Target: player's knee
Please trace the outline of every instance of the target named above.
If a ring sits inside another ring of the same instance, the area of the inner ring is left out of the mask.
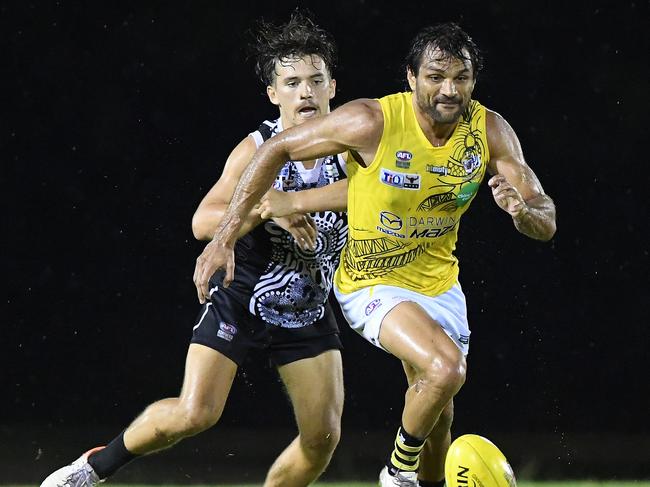
[[[317,463],[329,460],[339,442],[340,434],[333,432],[329,432],[318,436],[313,436],[303,439],[301,442],[302,447],[305,452],[306,456]]]
[[[441,390],[444,396],[450,398],[455,395],[465,382],[466,372],[465,360],[462,356],[456,357],[441,357],[439,356],[432,359],[427,363],[424,371],[423,378],[419,383]]]
[[[311,432],[300,434],[301,445],[306,452],[308,456],[323,459],[329,459],[334,451],[340,440],[340,423],[333,421],[327,425]]]
[[[203,432],[217,423],[221,415],[221,411],[211,407],[203,406],[195,406],[191,407],[185,407],[180,410],[177,418],[184,436],[191,436]]]

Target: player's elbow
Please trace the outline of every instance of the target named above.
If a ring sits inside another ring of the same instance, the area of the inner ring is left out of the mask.
[[[554,236],[557,230],[557,227],[555,219],[554,219],[549,222],[548,227],[546,232],[542,239],[542,241],[547,242],[551,240]]]
[[[556,217],[556,213],[554,204],[551,201],[551,205],[547,212],[547,218],[544,227],[544,231],[540,239],[545,242],[550,241],[554,236],[557,230]]]
[[[194,238],[198,240],[211,240],[211,235],[209,235],[209,226],[206,222],[205,216],[200,208],[194,213],[192,219],[192,223],[191,225]]]

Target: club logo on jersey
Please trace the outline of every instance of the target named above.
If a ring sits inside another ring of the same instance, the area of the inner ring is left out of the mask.
[[[418,174],[403,173],[391,171],[382,167],[380,174],[380,181],[384,184],[402,189],[415,190],[420,190],[420,175]]]
[[[290,160],[285,166],[283,166],[275,181],[274,180],[273,188],[280,191],[286,191],[293,188],[294,184],[294,176],[292,168],[292,164]]]
[[[217,333],[217,336],[227,341],[233,341],[234,336],[237,332],[237,328],[233,325],[222,321],[219,325],[219,329]]]
[[[444,175],[446,176],[448,173],[448,168],[445,166],[437,166],[429,164],[427,164],[426,167],[426,171],[433,174]]]
[[[365,309],[365,315],[368,316],[379,307],[381,306],[381,299],[375,299],[368,304]]]
[[[333,156],[329,156],[327,160],[324,164],[324,175],[331,180],[337,180],[339,177],[339,172],[337,167],[333,160]]]
[[[400,238],[405,238],[405,234],[399,232],[403,226],[403,222],[401,218],[397,215],[393,213],[386,211],[382,211],[379,215],[379,219],[380,225],[375,226],[377,230],[383,233]]]
[[[408,151],[400,150],[395,153],[396,159],[395,163],[398,168],[406,169],[410,168],[410,161],[414,155]]]
[[[481,166],[481,161],[480,154],[476,150],[472,148],[468,148],[465,153],[463,158],[461,162],[467,174],[472,174],[475,170]]]

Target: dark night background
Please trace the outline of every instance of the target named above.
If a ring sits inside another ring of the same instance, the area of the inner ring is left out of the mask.
[[[151,401],[178,393],[187,345],[198,309],[192,278],[194,260],[205,244],[194,241],[189,224],[195,207],[217,178],[229,150],[264,119],[277,116],[245,55],[246,31],[254,19],[286,20],[296,2],[1,2],[0,148],[2,161],[4,310],[0,332],[0,482],[35,482],[88,448],[109,440]],[[520,478],[650,478],[648,378],[648,159],[642,145],[648,142],[648,9],[643,1],[548,2],[374,2],[303,2],[340,45],[337,105],[358,97],[378,97],[404,88],[401,62],[418,28],[442,20],[458,20],[484,50],[486,66],[473,96],[508,119],[520,138],[527,159],[558,206],[558,232],[550,244],[531,241],[517,233],[484,186],[461,225],[458,253],[473,333],[467,382],[457,398],[454,435],[473,432],[492,438],[510,458]],[[293,420],[276,375],[255,355],[240,372],[221,422],[214,429],[163,454],[136,462],[115,477],[115,481],[256,481],[293,432]],[[326,478],[375,479],[398,424],[405,386],[399,362],[363,341],[341,324],[345,350],[346,405],[342,440]]]

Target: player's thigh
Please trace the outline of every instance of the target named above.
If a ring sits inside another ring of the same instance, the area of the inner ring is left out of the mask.
[[[464,367],[465,361],[462,353],[446,333],[437,321],[430,317],[428,313],[417,303],[410,301],[403,301],[396,305],[383,319],[379,334],[379,339],[381,346],[411,367],[421,370],[430,366],[433,360],[441,360],[445,363],[453,364],[457,363]]]
[[[303,359],[278,367],[279,374],[284,383],[293,406],[295,416],[301,433],[307,433],[312,430],[334,429],[338,430],[344,402],[344,392],[341,354],[339,350],[328,350],[314,357]]]
[[[221,412],[228,396],[237,370],[237,364],[220,352],[204,345],[193,343],[188,347],[183,384],[180,398],[182,403],[188,408],[210,411]]]

